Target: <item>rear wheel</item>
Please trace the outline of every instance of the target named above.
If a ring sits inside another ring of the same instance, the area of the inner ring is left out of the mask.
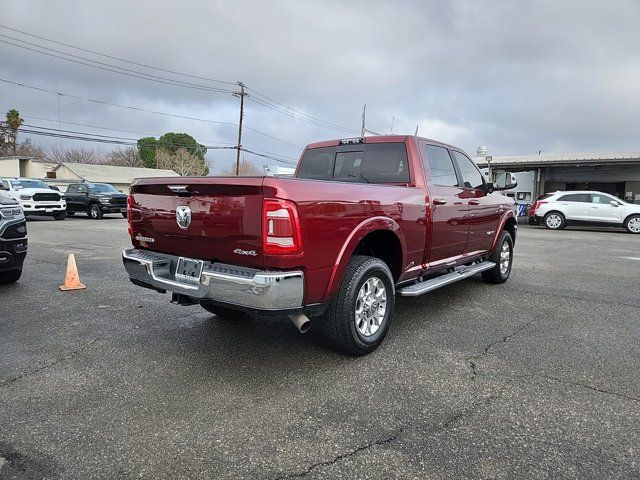
[[[496,250],[491,255],[488,260],[495,263],[495,267],[489,270],[482,272],[482,279],[490,283],[498,284],[506,282],[509,277],[511,271],[513,256],[513,241],[511,236],[508,231],[503,231],[500,236],[498,241]]]
[[[53,218],[56,220],[63,220],[65,219],[67,215],[65,211],[61,212],[54,213]]]
[[[97,204],[92,204],[89,208],[88,213],[89,217],[94,220],[97,220],[102,218],[103,217],[103,213],[99,205]]]
[[[546,228],[550,229],[555,230],[561,229],[565,227],[565,218],[563,214],[559,212],[548,212],[544,217],[543,222]]]
[[[4,284],[13,283],[17,281],[21,276],[22,270],[20,269],[16,269],[18,270],[12,270],[1,272],[0,273],[0,284]]]
[[[206,301],[201,301],[200,305],[207,311],[218,316],[231,319],[239,318],[247,318],[250,316],[246,312],[235,310],[228,308],[219,306],[213,303]]]
[[[640,215],[632,215],[626,219],[624,225],[626,229],[629,233],[638,234],[640,234]]]
[[[362,355],[372,352],[381,344],[389,329],[394,307],[394,284],[392,275],[387,265],[378,258],[366,256],[354,256],[350,261],[338,292],[322,317],[318,319],[324,337],[331,347],[338,351],[352,355]]]

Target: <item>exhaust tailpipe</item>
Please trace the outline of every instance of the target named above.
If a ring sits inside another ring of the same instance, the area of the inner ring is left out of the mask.
[[[300,333],[304,333],[308,332],[311,327],[311,322],[306,315],[302,313],[300,313],[293,315],[289,315],[289,318],[293,323],[299,331]]]

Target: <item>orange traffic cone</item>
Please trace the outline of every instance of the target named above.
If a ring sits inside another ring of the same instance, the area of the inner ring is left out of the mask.
[[[80,283],[79,276],[76,263],[74,254],[69,254],[66,273],[65,284],[59,287],[61,291],[75,290],[84,289],[87,287]]]

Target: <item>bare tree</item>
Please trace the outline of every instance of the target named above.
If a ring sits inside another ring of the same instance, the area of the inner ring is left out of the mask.
[[[46,161],[53,163],[61,163],[65,162],[72,163],[99,164],[105,164],[105,158],[97,152],[81,147],[63,150],[53,146],[46,154]]]
[[[173,154],[161,148],[156,155],[157,168],[172,170],[182,176],[200,176],[208,174],[208,168],[201,158],[188,152],[185,148],[180,148]]]
[[[44,150],[40,146],[34,145],[32,141],[28,138],[18,144],[16,150],[16,154],[20,156],[31,157],[41,161],[44,160],[46,155]]]
[[[239,165],[239,176],[264,176],[264,172],[252,164],[248,163],[244,161]],[[230,167],[226,169],[222,172],[222,175],[227,176],[236,176],[236,169],[235,164]]]
[[[106,164],[125,167],[142,167],[144,166],[138,152],[137,146],[130,146],[125,148],[114,150],[106,154]]]

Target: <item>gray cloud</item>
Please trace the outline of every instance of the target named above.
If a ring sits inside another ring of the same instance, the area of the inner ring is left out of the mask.
[[[2,24],[78,46],[182,72],[229,81],[240,80],[259,92],[321,119],[358,130],[363,103],[367,103],[368,126],[375,131],[387,132],[395,115],[395,133],[412,133],[420,124],[420,134],[456,144],[473,153],[477,144],[487,144],[493,154],[523,154],[537,151],[638,150],[640,117],[640,31],[637,27],[640,4],[632,0],[612,3],[593,1],[468,1],[332,2],[328,1],[252,2],[247,1],[111,2],[6,0],[0,4]],[[229,94],[203,92],[131,78],[44,56],[0,43],[2,77],[59,91],[156,110],[237,123],[238,101]],[[144,132],[187,131],[203,142],[235,142],[235,128],[106,107],[64,97],[60,100],[63,120]],[[246,125],[300,146],[321,139],[344,137],[349,134],[298,121],[248,101]],[[0,108],[18,107],[24,115],[57,119],[57,96],[4,85],[0,85]],[[300,149],[246,130],[245,146],[296,158]],[[209,156],[219,170],[231,163],[234,152],[211,152]],[[40,43],[46,43],[1,30],[5,34]],[[246,157],[260,166],[264,161]]]

